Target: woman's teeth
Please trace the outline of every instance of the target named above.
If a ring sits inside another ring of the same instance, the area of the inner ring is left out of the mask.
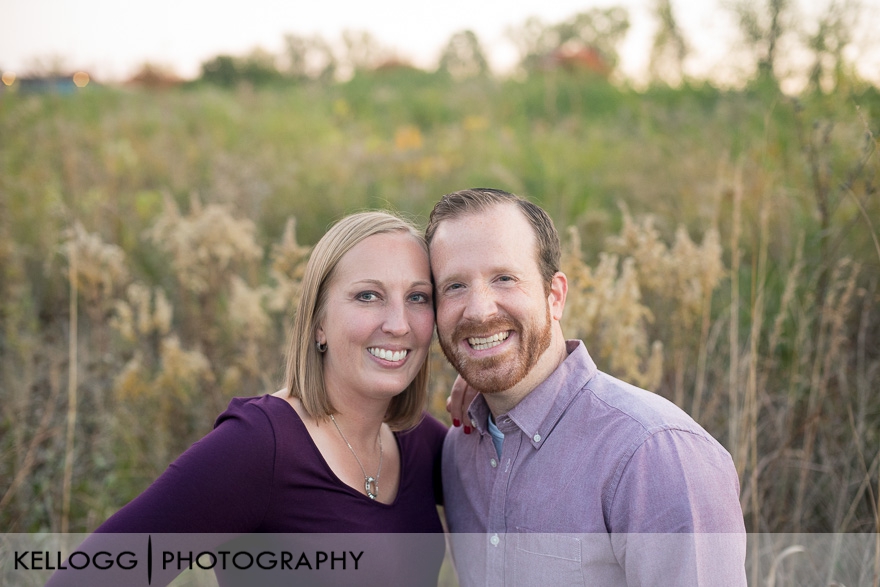
[[[379,358],[393,362],[397,362],[402,360],[407,356],[408,350],[394,351],[378,348],[367,348],[369,353]]]

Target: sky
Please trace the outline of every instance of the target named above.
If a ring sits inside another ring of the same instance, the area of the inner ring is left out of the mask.
[[[168,66],[184,77],[196,77],[201,63],[219,54],[242,55],[258,47],[273,53],[281,53],[284,34],[319,35],[330,41],[338,40],[343,30],[365,30],[416,65],[428,68],[435,66],[442,47],[453,33],[469,28],[477,34],[497,72],[511,68],[517,52],[504,33],[508,27],[522,24],[529,16],[537,16],[546,23],[555,23],[591,7],[623,6],[629,9],[632,27],[621,48],[623,74],[635,78],[645,71],[654,25],[649,13],[650,0],[447,0],[431,2],[412,0],[271,0],[150,0],[0,0],[0,70],[25,73],[37,63],[60,59],[66,69],[89,71],[95,79],[120,80],[130,76],[145,62]],[[691,75],[737,71],[726,52],[738,42],[729,12],[720,8],[722,0],[673,0],[675,15],[694,51],[688,65]],[[880,39],[869,54],[857,56],[866,72],[880,72]],[[864,20],[876,23],[880,31],[880,0],[861,0],[872,16]],[[825,0],[802,0],[808,5]]]

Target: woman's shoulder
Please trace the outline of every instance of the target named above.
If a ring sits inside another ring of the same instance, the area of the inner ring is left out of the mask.
[[[231,398],[227,407],[216,419],[213,432],[201,441],[219,435],[229,443],[260,451],[267,451],[277,459],[285,457],[285,447],[299,443],[302,439],[302,434],[306,434],[304,425],[295,410],[284,399],[270,394],[260,396]]]
[[[298,420],[298,416],[295,411],[284,399],[272,394],[266,394],[261,396],[245,397],[236,397],[231,399],[225,411],[220,414],[215,422],[215,428],[224,422],[230,420],[240,420],[252,424],[275,424],[279,421],[289,420],[291,418]]]

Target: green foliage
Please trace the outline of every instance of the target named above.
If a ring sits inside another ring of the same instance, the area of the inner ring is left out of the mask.
[[[490,69],[483,50],[476,35],[470,29],[453,34],[441,54],[438,69],[444,72],[456,80],[460,80],[477,77],[482,78],[490,74]]]
[[[649,71],[653,80],[681,81],[684,76],[683,68],[685,59],[691,50],[676,20],[670,0],[654,0],[652,10],[658,23],[658,29],[654,36],[649,64]]]
[[[529,18],[522,25],[508,29],[508,35],[517,47],[520,54],[520,67],[527,72],[532,72],[552,66],[548,61],[558,51],[592,49],[598,51],[611,70],[618,63],[618,47],[630,25],[627,9],[620,7],[594,8],[574,15],[557,23],[548,25],[536,17]]]
[[[201,69],[201,79],[209,83],[228,88],[234,87],[237,83],[239,78],[238,69],[235,58],[228,55],[219,55],[202,64]]]
[[[305,81],[311,79],[317,79],[324,82],[333,81],[338,65],[338,60],[328,43],[318,36],[306,37],[290,34],[285,36],[285,52],[287,60],[286,75],[296,81]]]
[[[880,102],[876,88],[854,85],[850,94],[807,94],[798,102],[757,90],[723,91],[706,83],[651,87],[645,93],[561,71],[503,80],[480,76],[462,79],[406,67],[358,68],[349,81],[333,84],[242,84],[240,64],[230,57],[228,81],[156,93],[104,89],[62,97],[6,94],[0,98],[0,467],[0,525],[11,531],[60,529],[64,454],[74,451],[70,529],[87,530],[143,489],[175,456],[204,433],[231,397],[272,392],[280,385],[285,337],[308,249],[338,217],[366,207],[402,210],[423,224],[440,194],[479,185],[505,188],[541,202],[563,232],[571,291],[565,329],[585,338],[603,368],[668,396],[691,412],[732,451],[740,472],[749,528],[764,531],[868,531],[875,521],[867,489],[876,487],[880,408],[874,391],[880,383],[877,222],[880,167],[876,153]],[[76,353],[79,416],[72,448],[65,441],[71,349]],[[453,375],[438,351],[432,354],[432,409],[439,415]],[[70,316],[72,283],[76,285],[78,329]]]
[[[262,86],[281,83],[285,79],[278,69],[273,55],[260,51],[255,51],[244,57],[235,57],[227,55],[219,55],[202,64],[200,80],[205,83],[216,85],[225,88],[232,88],[242,83],[248,83],[254,86]]]
[[[755,53],[757,66],[757,77],[759,82],[773,84],[778,83],[777,72],[778,45],[782,37],[790,33],[792,28],[790,15],[792,0],[769,0],[765,2],[757,0],[735,0],[729,4],[738,19],[741,32],[749,48]]]
[[[594,8],[588,11],[576,14],[572,17],[556,25],[559,46],[574,44],[592,47],[598,50],[613,67],[618,61],[617,45],[621,42],[630,25],[627,9],[617,6],[606,8]]]
[[[815,57],[809,76],[809,83],[814,90],[820,92],[827,87],[839,87],[843,83],[845,63],[843,53],[846,47],[851,44],[855,28],[855,22],[858,17],[858,12],[855,8],[852,0],[831,1],[824,14],[820,18],[815,31],[808,35],[806,44]]]

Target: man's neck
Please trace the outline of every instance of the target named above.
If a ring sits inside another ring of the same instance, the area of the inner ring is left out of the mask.
[[[530,371],[522,380],[510,389],[499,392],[483,394],[491,413],[497,422],[501,415],[510,411],[538,386],[542,383],[555,371],[568,355],[564,337],[560,331],[555,331],[550,344]]]

